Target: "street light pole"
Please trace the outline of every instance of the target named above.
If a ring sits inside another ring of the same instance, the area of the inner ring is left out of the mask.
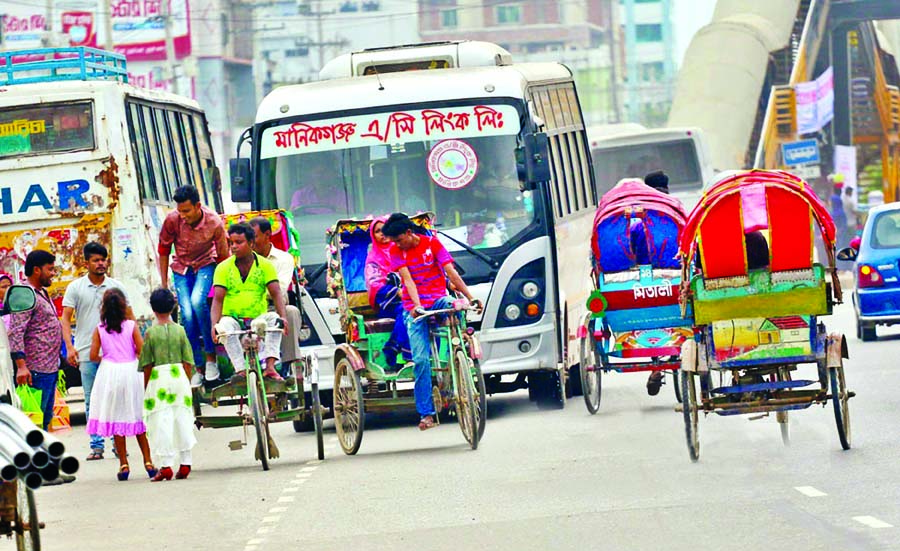
[[[172,31],[171,0],[162,0],[160,6],[161,10],[160,14],[164,21],[165,39],[165,49],[166,55],[165,64],[168,75],[171,80],[173,93],[179,94],[179,85],[175,70],[176,56]]]

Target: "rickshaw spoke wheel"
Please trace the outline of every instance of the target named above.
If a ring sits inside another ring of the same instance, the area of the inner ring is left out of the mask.
[[[839,438],[841,445],[844,450],[849,450],[851,447],[851,441],[849,407],[849,394],[846,387],[843,366],[829,368],[829,374],[832,399],[836,424]]]
[[[599,409],[601,398],[602,370],[600,365],[598,365],[593,338],[589,334],[581,339],[580,354],[580,375],[584,401],[587,408],[590,414],[596,414]]]
[[[698,408],[694,373],[682,371],[680,379],[683,400],[682,409],[684,419],[686,440],[690,457],[692,462],[698,461],[700,451],[698,425],[699,419],[699,412]]]
[[[476,402],[476,393],[468,358],[463,350],[458,349],[455,354],[456,384],[457,418],[464,437],[473,450],[477,449],[480,437],[479,431],[478,406]]]
[[[41,547],[40,538],[40,527],[35,497],[34,492],[26,487],[21,481],[14,481],[13,483],[17,484],[16,493],[17,498],[16,515],[16,530],[15,535],[17,551],[40,551]]]
[[[486,426],[487,412],[487,400],[486,385],[483,373],[477,360],[470,360],[469,370],[474,382],[474,388],[476,395],[476,417],[478,433],[479,442],[483,437]]]
[[[335,427],[341,447],[346,455],[355,455],[359,449],[364,429],[364,401],[359,374],[354,370],[348,358],[344,357],[340,359],[335,367],[334,398],[334,405]]]
[[[265,471],[269,470],[269,432],[265,397],[263,394],[258,373],[253,367],[248,370],[247,384],[251,417],[255,430],[257,440],[256,447],[256,458],[261,461],[263,470]]]

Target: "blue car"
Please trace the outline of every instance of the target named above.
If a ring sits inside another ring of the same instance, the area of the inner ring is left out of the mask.
[[[842,250],[839,258],[856,261],[855,270],[856,288],[853,293],[853,302],[857,319],[857,337],[865,341],[872,341],[877,339],[876,325],[891,325],[900,323],[900,202],[894,202],[873,208],[869,213],[862,235],[858,251],[851,249]]]

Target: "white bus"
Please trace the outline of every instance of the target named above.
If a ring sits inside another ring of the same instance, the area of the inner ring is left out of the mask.
[[[59,274],[49,293],[59,308],[67,283],[84,273],[81,248],[90,240],[104,243],[110,252],[111,275],[124,283],[137,317],[148,321],[153,317],[148,302],[150,290],[159,283],[156,247],[161,222],[172,207],[173,189],[182,184],[195,184],[207,206],[222,211],[220,188],[204,113],[192,99],[128,85],[124,56],[87,48],[60,48],[0,53],[0,62],[6,61],[0,72],[0,236],[0,271],[22,279],[25,256],[36,247],[55,253]]]
[[[711,181],[713,173],[702,132],[699,128],[676,128],[648,129],[632,124],[593,126],[588,128],[593,166],[598,196],[601,197],[621,179],[631,177],[642,178],[651,171],[662,170],[669,176],[669,187],[671,194],[679,198],[689,210],[698,202],[705,184]]]
[[[596,203],[590,167],[588,145],[572,73],[559,63],[513,64],[509,53],[496,45],[479,42],[450,42],[362,51],[337,58],[322,68],[322,81],[278,88],[261,101],[255,124],[246,135],[252,141],[252,159],[234,159],[233,200],[251,202],[253,209],[283,208],[292,212],[300,237],[301,259],[308,281],[304,307],[306,341],[323,363],[331,366],[343,340],[335,302],[326,292],[325,261],[326,231],[336,220],[402,211],[435,211],[442,241],[452,253],[464,279],[486,306],[482,317],[472,320],[483,345],[482,367],[490,394],[526,388],[540,406],[561,407],[565,401],[565,349],[577,323],[589,290],[589,225]]]

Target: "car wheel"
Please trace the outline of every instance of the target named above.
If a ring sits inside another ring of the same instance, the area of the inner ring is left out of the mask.
[[[858,323],[858,332],[860,333],[860,337],[863,342],[868,342],[877,340],[876,326],[873,324],[866,324]]]

